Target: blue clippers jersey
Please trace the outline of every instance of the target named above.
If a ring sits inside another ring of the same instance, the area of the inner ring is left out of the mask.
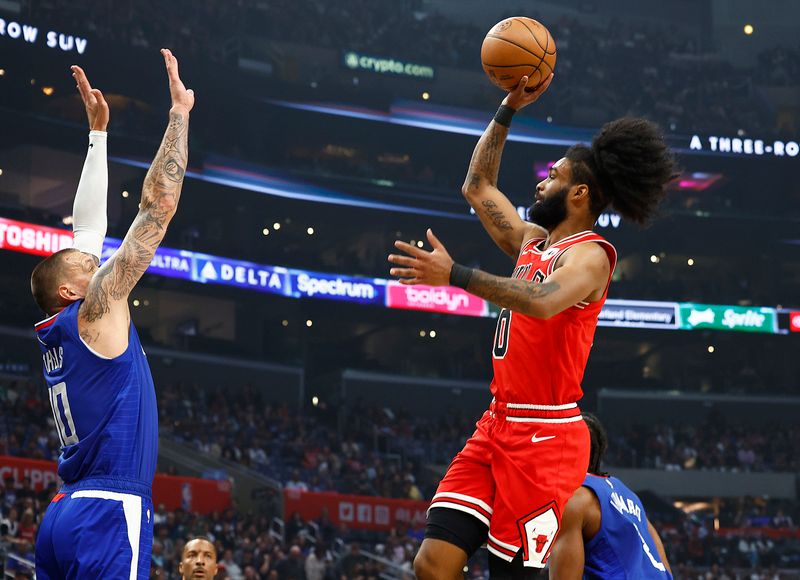
[[[601,528],[593,539],[585,544],[585,561],[584,578],[593,579],[650,579],[667,580],[673,578],[662,562],[655,543],[649,531],[645,511],[638,496],[618,479],[613,477],[600,477],[587,474],[582,486],[592,489],[598,499],[601,507]]]
[[[62,447],[58,463],[58,474],[66,484],[88,479],[102,479],[97,488],[103,489],[103,480],[107,480],[110,488],[151,489],[157,461],[158,419],[154,385],[148,364],[136,331],[131,322],[128,349],[116,358],[108,359],[93,352],[79,336],[77,316],[82,300],[34,326],[43,357],[43,369],[55,421]]]

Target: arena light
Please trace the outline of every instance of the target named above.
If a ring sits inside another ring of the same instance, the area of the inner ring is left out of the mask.
[[[54,87],[50,86],[46,86],[42,87],[42,93],[46,96],[52,96],[54,92]]]
[[[288,327],[289,323],[289,321],[285,319],[281,323],[283,327]]]
[[[420,329],[419,336],[424,338],[427,334],[425,330],[421,330]]]
[[[743,30],[744,34],[750,36],[748,35],[752,35],[754,31],[754,27],[750,24],[749,23],[744,25]]]
[[[1,168],[0,170],[0,176],[4,175],[3,174],[3,170]]]
[[[654,254],[650,256],[650,261],[655,264],[660,262],[660,257]]]
[[[307,233],[308,235],[312,235],[316,232],[315,231],[313,227],[308,227],[307,229]]]
[[[428,101],[430,97],[430,94],[426,91],[422,93],[422,99]]]
[[[715,348],[713,345],[709,345],[707,348],[708,353],[712,354],[715,352]]]
[[[0,77],[4,76],[6,71],[5,70],[5,69],[0,68]]]
[[[133,301],[133,305],[134,307],[138,307],[140,305],[140,301],[138,299],[134,299]]]
[[[693,258],[689,258],[687,261],[688,266],[692,266],[696,263],[695,262]]]
[[[313,321],[311,319],[307,319],[309,320],[306,320],[306,326],[308,327],[312,327],[313,325]]]
[[[278,230],[281,228],[281,224],[279,222],[275,222],[274,224],[273,222],[273,229]]]
[[[68,226],[73,224],[73,217],[72,215],[68,215],[63,217],[62,222],[63,224]]]
[[[435,330],[431,330],[429,333],[429,335],[431,338],[435,338],[437,336],[437,332]]]
[[[123,198],[128,198],[129,196],[129,192],[127,190],[123,190],[121,194]]]
[[[266,227],[262,229],[262,233],[264,236],[268,236],[270,234],[270,230]]]

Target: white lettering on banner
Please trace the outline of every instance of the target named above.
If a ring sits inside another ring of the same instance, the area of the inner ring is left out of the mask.
[[[54,31],[48,31],[45,36],[46,39],[45,44],[50,48],[57,48],[65,52],[70,52],[74,50],[80,54],[84,54],[88,43],[87,39]],[[22,38],[25,42],[32,44],[36,42],[39,35],[39,29],[35,26],[20,23],[13,21],[6,21],[0,17],[0,36],[6,36],[12,39],[18,39]]]
[[[409,287],[404,290],[408,304],[425,308],[431,308],[439,306],[444,306],[448,311],[453,312],[462,308],[466,308],[469,304],[469,297],[466,293],[462,294],[452,294],[444,289],[426,289],[420,290]]]
[[[5,481],[9,477],[13,478],[17,484],[21,484],[25,477],[30,477],[32,488],[37,489],[45,488],[52,482],[57,482],[57,477],[55,471],[44,470],[40,469],[23,469],[20,475],[20,468],[8,466],[0,466],[0,478]]]
[[[737,313],[729,309],[724,311],[722,324],[731,329],[738,327],[753,327],[760,328],[764,323],[766,316],[752,311],[748,311],[745,313]]]
[[[708,136],[707,145],[708,150],[714,152],[761,156],[767,153],[771,153],[775,156],[784,157],[782,156],[795,157],[800,155],[800,144],[795,141],[784,141],[776,140],[767,146],[762,139],[716,136]],[[689,149],[693,151],[700,151],[704,150],[703,142],[699,135],[693,135],[690,140]]]
[[[353,502],[347,502],[343,501],[339,503],[339,520],[342,522],[354,522],[354,515],[355,511]]]
[[[190,272],[190,265],[188,259],[185,258],[159,254],[157,253],[151,262],[150,266],[156,268],[165,269],[183,272]]]
[[[209,279],[227,281],[233,281],[240,284],[258,287],[265,287],[281,289],[283,286],[280,274],[264,270],[239,265],[235,266],[223,263],[219,268],[219,278],[216,274],[210,261],[201,270],[201,275]]]
[[[321,278],[315,278],[306,274],[300,274],[297,279],[298,291],[303,294],[312,297],[318,294],[325,296],[345,296],[363,299],[374,299],[376,296],[376,290],[371,284],[346,281],[339,278],[332,280]]]
[[[357,506],[357,523],[371,524],[373,520],[372,515],[372,505],[368,504],[363,504],[359,503]]]
[[[44,253],[53,253],[63,248],[71,247],[72,243],[72,236],[50,232],[33,227],[21,227],[15,224],[8,224],[0,223],[0,247],[17,248],[22,248]]]
[[[375,523],[379,525],[383,525],[387,526],[391,524],[390,517],[390,510],[388,506],[384,505],[376,505],[374,514],[375,518]]]

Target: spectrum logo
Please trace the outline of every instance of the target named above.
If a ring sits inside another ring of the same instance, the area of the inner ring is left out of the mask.
[[[396,282],[390,282],[387,288],[387,306],[394,308],[400,308],[431,311],[455,314],[478,316],[485,316],[488,307],[486,302],[482,299],[472,295],[461,289],[452,287],[434,287],[422,285],[412,286],[406,286]]]

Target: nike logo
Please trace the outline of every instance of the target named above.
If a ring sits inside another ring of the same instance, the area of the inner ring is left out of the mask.
[[[537,436],[538,434],[532,436],[531,441],[533,443],[535,443],[555,438],[555,436],[547,436],[539,437]]]

